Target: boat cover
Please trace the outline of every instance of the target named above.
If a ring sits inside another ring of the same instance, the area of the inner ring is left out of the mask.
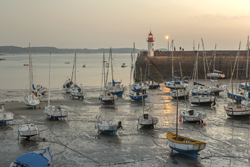
[[[195,82],[194,81],[194,85],[196,85],[205,86],[205,85]]]
[[[152,79],[149,75],[148,77],[149,79],[153,81],[155,80],[153,79]]]
[[[114,84],[120,84],[122,82],[115,82],[113,79],[112,82]]]
[[[17,164],[21,166],[22,167],[45,167],[47,166],[49,161],[47,160],[49,159],[47,159],[41,155],[37,154],[33,152],[30,152],[23,154],[18,157],[15,162]]]

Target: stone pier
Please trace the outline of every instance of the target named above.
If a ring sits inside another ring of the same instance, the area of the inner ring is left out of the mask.
[[[141,51],[138,55],[136,62],[136,70],[135,78],[140,80],[140,69],[142,67],[143,79],[148,80],[148,75],[152,78],[157,82],[162,82],[164,78],[166,80],[171,79],[172,73],[172,52],[164,51],[154,51],[154,57],[147,57],[147,51]],[[197,53],[197,51],[174,51],[173,54],[174,62],[173,60],[174,68],[174,75],[180,77],[182,72],[182,76],[190,76],[193,71],[195,61]],[[215,70],[223,71],[227,79],[231,78],[231,63],[233,70],[238,51],[233,50],[229,51],[216,51],[215,64]],[[205,53],[202,51],[198,51],[198,75],[199,79],[205,79],[204,61],[203,56],[204,58],[206,54],[206,61],[207,59],[206,68],[206,72],[213,72],[213,59],[214,51],[206,51]],[[238,78],[241,79],[244,63],[246,68],[246,62],[247,51],[240,51],[238,71]],[[245,68],[243,75],[243,79],[247,78],[246,77],[246,70]],[[237,70],[234,73],[234,78],[236,78]],[[231,55],[231,61],[229,60]]]

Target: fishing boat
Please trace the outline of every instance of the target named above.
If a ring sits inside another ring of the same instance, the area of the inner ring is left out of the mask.
[[[182,136],[178,134],[178,95],[177,97],[177,104],[176,121],[176,133],[175,133],[168,131],[166,136],[167,136],[169,146],[171,149],[171,156],[173,153],[173,149],[181,154],[182,154],[186,155],[190,157],[197,158],[197,153],[202,150],[206,148],[206,143],[197,140]],[[178,91],[177,92],[178,94]]]
[[[104,90],[103,91],[99,98],[103,104],[114,104],[115,102],[115,95],[112,95],[107,89],[106,84],[107,80],[106,79],[108,76],[108,70],[107,72],[107,76],[105,76],[106,72],[105,74],[105,56],[103,52],[103,65],[102,70],[103,74],[102,79],[103,84],[100,85],[103,85]]]
[[[206,119],[206,113],[202,111],[197,111],[192,109],[189,109],[185,110],[180,110],[180,114],[183,118],[185,120],[189,122],[193,122],[202,121],[205,117]]]
[[[4,104],[0,104],[0,125],[5,125],[6,127],[6,123],[10,121],[13,121],[14,117],[14,114],[10,112],[5,111]]]
[[[52,162],[52,158],[49,147],[45,149],[36,150],[25,153],[24,153],[19,156],[11,163],[10,167],[47,167],[51,166]]]
[[[39,131],[36,125],[31,123],[27,123],[29,124],[21,124],[18,130],[18,136],[22,137],[26,137],[28,138],[38,135]]]
[[[127,67],[124,62],[123,64],[122,62],[121,68],[122,66],[122,68]]]
[[[117,134],[117,131],[120,129],[122,129],[122,123],[120,120],[118,123],[110,121],[112,120],[105,121],[107,120],[101,120],[99,115],[99,118],[97,115],[97,122],[95,126],[96,129],[98,129],[98,134],[104,133],[105,134],[112,135],[112,136]]]
[[[50,105],[50,77],[51,61],[51,54],[50,52],[49,65],[49,93],[48,102],[48,106],[45,107],[44,112],[48,118],[50,118],[54,120],[58,120],[60,117],[60,119],[68,117],[68,111],[67,109],[62,107],[58,105]]]
[[[115,80],[113,78],[113,70],[112,55],[112,51],[110,47],[110,55],[111,65],[112,81],[107,84],[106,88],[111,94],[116,95],[119,97],[122,97],[124,90],[125,92],[125,86],[124,88],[122,84],[121,86],[121,82],[115,82]]]
[[[28,109],[30,107],[34,109],[35,108],[40,104],[40,100],[38,96],[38,93],[34,91],[33,76],[33,71],[32,60],[30,48],[30,44],[29,46],[29,66],[30,64],[29,69],[29,83],[30,89],[28,93],[24,98],[24,104],[26,104]]]

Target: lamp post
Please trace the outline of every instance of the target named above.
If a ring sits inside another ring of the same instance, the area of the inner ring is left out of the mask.
[[[168,52],[169,50],[169,36],[166,36],[166,38],[168,41]]]

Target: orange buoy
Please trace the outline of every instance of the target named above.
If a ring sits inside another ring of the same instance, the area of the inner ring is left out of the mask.
[[[43,138],[43,141],[45,141],[45,138]]]
[[[182,118],[181,114],[179,117],[180,118]]]
[[[46,94],[43,95],[46,96]]]
[[[203,125],[206,125],[206,123],[203,123]]]
[[[70,94],[70,99],[72,97]]]
[[[196,125],[200,124],[198,123],[200,122],[196,122]]]

